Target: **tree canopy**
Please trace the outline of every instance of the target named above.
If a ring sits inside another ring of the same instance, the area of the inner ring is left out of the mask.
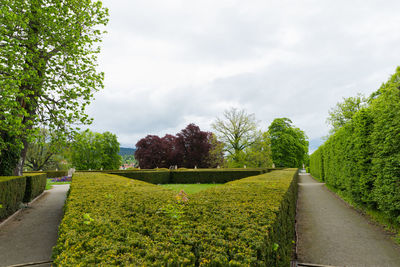
[[[86,124],[92,122],[84,112],[95,91],[103,87],[103,74],[96,69],[97,56],[102,32],[100,26],[106,25],[108,21],[108,10],[102,6],[101,1],[85,0],[81,1],[37,0],[2,0],[0,8],[0,135],[0,154],[10,155],[14,153],[18,153],[20,159],[15,174],[21,175],[23,165],[29,143],[35,135],[34,126],[40,124],[51,129],[59,135],[63,135],[76,129],[70,125],[78,123]]]
[[[98,170],[103,169],[108,170],[119,169],[121,162],[121,156],[119,156],[119,143],[116,136],[110,132],[98,133],[92,132],[89,130],[85,131],[75,135],[75,139],[71,146],[71,162],[74,167],[79,170]]]
[[[186,128],[182,130],[175,136],[168,134],[161,138],[155,135],[149,135],[137,142],[136,147],[135,157],[138,161],[141,168],[154,168],[159,167],[168,168],[176,165],[180,167],[192,168],[197,167],[201,168],[212,167],[216,167],[217,163],[222,161],[222,155],[218,151],[219,142],[215,140],[215,138],[212,133],[201,131],[199,127],[194,124],[189,124]]]
[[[255,114],[249,114],[244,110],[239,110],[235,108],[230,108],[232,109],[224,111],[224,118],[217,118],[215,122],[213,122],[211,126],[215,130],[218,137],[221,141],[225,143],[226,147],[225,148],[234,161],[239,161],[241,152],[246,148],[250,146],[255,142],[257,135],[257,127],[258,123],[255,118]]]
[[[366,98],[360,94],[354,97],[343,98],[343,101],[336,104],[336,106],[329,111],[329,117],[327,118],[327,122],[331,127],[331,133],[336,132],[339,128],[343,127],[346,123],[350,121],[356,112],[357,112],[364,106],[366,102]]]
[[[278,167],[300,167],[306,162],[308,154],[308,144],[307,137],[303,131],[296,127],[292,126],[292,121],[287,118],[276,118],[271,124],[268,131],[271,139],[271,147],[272,157],[274,164]]]

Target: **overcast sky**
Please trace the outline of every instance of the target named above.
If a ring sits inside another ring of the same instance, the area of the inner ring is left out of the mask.
[[[162,136],[167,133],[175,134],[190,123],[195,123],[203,130],[211,130],[210,124],[227,109],[235,107],[256,115],[262,130],[266,130],[275,117],[289,117],[297,127],[305,131],[311,142],[312,151],[328,133],[329,129],[325,121],[331,108],[344,97],[355,96],[358,92],[368,95],[384,83],[400,64],[400,0],[375,1],[369,0],[306,0],[280,1],[170,0],[103,0],[104,5],[110,9],[110,19],[99,59],[99,69],[105,72],[105,89],[97,92],[88,112],[95,120],[90,129],[100,132],[109,131],[117,135],[121,146],[133,147],[139,139],[151,134]]]

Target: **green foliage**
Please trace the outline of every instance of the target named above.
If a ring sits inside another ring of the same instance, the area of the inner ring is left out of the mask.
[[[18,142],[15,137],[13,137],[9,134],[5,132],[0,132],[0,143],[4,141],[3,145],[0,144],[0,176],[9,176],[13,174],[13,171],[18,162],[21,149]]]
[[[272,158],[274,163],[276,167],[292,167],[301,168],[303,163],[304,165],[308,159],[308,144],[307,137],[303,131],[291,125],[292,121],[287,118],[276,118],[271,124],[268,129],[269,134],[271,139],[271,146]]]
[[[179,192],[182,190],[186,193],[189,194],[193,194],[212,187],[220,185],[218,184],[164,184],[163,187],[170,189],[178,193]]]
[[[157,266],[288,266],[292,253],[294,230],[295,208],[297,192],[297,170],[281,170],[243,179],[205,190],[190,196],[188,201],[179,201],[171,190],[144,182],[102,173],[81,173],[74,176],[69,195],[65,208],[65,214],[59,229],[59,238],[53,252],[54,264],[64,266],[86,265]]]
[[[67,163],[66,162],[63,151],[66,151],[65,141],[62,136],[58,136],[54,133],[50,132],[49,130],[44,128],[40,128],[33,142],[30,143],[27,152],[25,162],[25,167],[32,171],[47,170],[66,168]]]
[[[0,132],[10,134],[15,139],[15,143],[21,150],[21,158],[24,159],[28,143],[35,135],[34,125],[42,124],[53,129],[60,135],[65,135],[75,130],[74,124],[90,123],[91,121],[85,113],[85,108],[89,104],[94,92],[103,87],[103,74],[97,71],[97,55],[100,51],[98,44],[101,40],[101,32],[98,27],[108,23],[108,10],[102,7],[101,1],[66,1],[44,0],[39,1],[31,0],[2,0],[0,10],[0,56],[2,60],[0,66]],[[1,153],[11,144],[0,134],[0,149]],[[22,172],[23,160],[18,164],[19,174]]]
[[[323,155],[323,146],[320,146],[310,157],[310,165],[309,170],[310,168],[310,174],[314,177],[321,180],[322,181],[324,181]]]
[[[29,202],[42,193],[45,189],[46,188],[47,176],[44,172],[39,174],[31,174],[25,175],[26,179],[26,188],[24,197],[23,201],[25,202]]]
[[[5,218],[12,214],[19,209],[19,205],[23,202],[24,197],[26,188],[26,177],[17,176],[8,176],[6,177],[0,177],[0,202],[2,206],[0,210],[0,220]]]
[[[217,118],[215,122],[212,124],[212,128],[216,131],[218,138],[226,145],[225,149],[231,156],[233,161],[237,162],[239,161],[240,153],[246,148],[253,144],[257,135],[257,122],[254,114],[247,114],[245,110],[238,110],[233,108],[224,112],[224,119]]]
[[[264,173],[265,171],[261,169],[240,169],[236,170],[222,169],[208,169],[201,170],[196,169],[192,170],[183,170],[171,171],[171,179],[169,183],[174,184],[191,184],[198,183],[202,184],[213,183],[221,184],[243,178]]]
[[[71,147],[71,161],[77,170],[94,170],[107,169],[105,170],[119,169],[121,162],[121,156],[118,155],[119,151],[119,144],[116,135],[109,133],[111,132],[97,133],[92,132],[89,130],[85,131],[75,135],[75,139]]]
[[[343,98],[343,102],[337,103],[335,108],[331,109],[329,112],[329,116],[327,121],[331,126],[331,132],[333,133],[350,121],[356,112],[357,113],[366,103],[366,98],[360,94],[358,94],[357,97],[353,97]]]
[[[375,93],[370,98],[369,105],[360,109],[341,127],[316,151],[311,156],[310,166],[312,174],[325,180],[327,184],[356,203],[385,213],[388,218],[395,222],[400,223],[400,88],[400,67],[395,74]]]
[[[134,171],[114,172],[110,172],[110,174],[114,174],[122,176],[128,178],[144,181],[154,184],[166,184],[170,183],[170,173],[167,169],[167,171],[141,171],[137,170],[139,171]]]
[[[192,184],[199,183],[203,184],[208,183],[215,183],[220,184],[239,179],[250,176],[264,173],[268,171],[267,169],[196,169],[182,169],[170,171],[168,170],[157,170],[117,171],[118,172],[111,171],[107,171],[107,173],[114,174],[133,179],[144,181],[155,184]]]

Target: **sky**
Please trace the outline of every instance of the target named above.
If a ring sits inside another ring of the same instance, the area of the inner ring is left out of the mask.
[[[242,109],[255,114],[261,130],[265,131],[274,118],[286,117],[292,119],[293,125],[305,131],[310,141],[310,151],[315,150],[329,133],[329,127],[326,123],[329,110],[345,97],[356,96],[358,92],[367,96],[378,89],[390,76],[400,64],[400,0],[373,0],[291,0],[252,0],[248,1],[204,0],[200,1],[188,0],[103,0],[103,5],[109,9],[110,21],[106,28],[98,63],[98,68],[105,73],[104,88],[95,94],[95,99],[86,111],[95,120],[89,129],[99,132],[109,131],[116,134],[122,147],[134,147],[137,141],[149,134],[163,136],[167,133],[175,134],[192,122],[205,131],[212,131],[211,124],[218,117],[222,118],[224,110],[232,108]]]

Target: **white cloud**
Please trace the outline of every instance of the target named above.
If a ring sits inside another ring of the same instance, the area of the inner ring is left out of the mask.
[[[329,109],[344,97],[353,96],[360,92],[368,95],[379,87],[394,71],[400,60],[400,18],[397,13],[400,8],[400,2],[371,0],[359,1],[330,0],[326,1],[309,0],[293,1],[220,1],[160,0],[138,1],[124,0],[114,1],[108,0],[103,2],[110,10],[111,17],[100,58],[100,67],[105,73],[105,89],[96,94],[96,99],[88,110],[95,121],[91,128],[97,131],[108,130],[117,134],[121,143],[126,146],[132,146],[141,138],[149,134],[177,133],[189,123],[195,123],[205,130],[210,130],[210,123],[226,109],[233,106],[246,109],[250,113],[255,113],[263,130],[275,117],[288,117],[312,139],[317,139],[329,133],[325,122]]]

